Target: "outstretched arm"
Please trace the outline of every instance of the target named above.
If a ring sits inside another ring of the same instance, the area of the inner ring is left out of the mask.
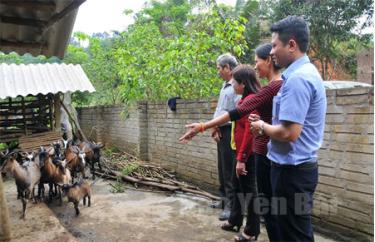
[[[230,117],[228,112],[225,113],[218,117],[204,123],[196,123],[188,124],[185,126],[188,130],[187,131],[183,136],[179,138],[179,141],[182,142],[186,143],[192,139],[197,133],[202,132],[203,132],[208,129],[219,126],[220,125],[226,123],[230,121]]]

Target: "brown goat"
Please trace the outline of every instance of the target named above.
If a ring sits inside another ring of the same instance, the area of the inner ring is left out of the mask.
[[[81,172],[82,176],[82,178],[86,178],[84,170],[85,168],[85,154],[76,146],[70,144],[65,151],[65,158],[67,163],[67,167],[68,167],[72,174],[73,181],[74,181],[74,177],[78,177],[76,175],[77,172]]]
[[[49,153],[43,150],[39,153],[39,159],[42,175],[42,176],[40,184],[42,187],[44,183],[49,183],[50,185],[49,197],[51,201],[52,196],[52,192],[51,188],[53,183],[61,186],[62,185],[70,183],[71,179],[70,171],[63,166],[64,165],[58,166],[57,166],[53,163]],[[62,190],[58,189],[60,201],[60,205],[62,204],[62,200],[61,191]]]
[[[72,185],[70,185],[66,184],[62,186],[63,195],[68,197],[68,202],[73,202],[76,213],[77,217],[80,213],[78,206],[81,199],[83,199],[83,203],[84,207],[86,204],[86,196],[88,199],[88,207],[92,206],[91,205],[91,187],[89,183],[85,181],[81,181],[80,183],[76,183]]]

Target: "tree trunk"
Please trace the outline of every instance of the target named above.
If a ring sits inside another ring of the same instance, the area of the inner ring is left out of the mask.
[[[321,76],[322,74],[322,79],[325,80],[326,76],[326,71],[325,62],[324,58],[322,59],[320,59],[320,60],[322,67],[322,71]]]
[[[8,209],[4,194],[4,187],[1,174],[0,172],[0,241],[10,241],[11,239],[11,233],[9,217]]]

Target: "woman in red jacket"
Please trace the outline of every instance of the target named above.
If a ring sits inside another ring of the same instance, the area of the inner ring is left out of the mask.
[[[256,182],[256,173],[254,157],[254,139],[251,132],[249,123],[246,116],[245,116],[235,122],[234,137],[236,149],[236,158],[237,162],[235,171],[233,175],[233,184],[236,194],[228,222],[222,224],[221,229],[229,231],[239,231],[243,221],[243,211],[247,211],[247,219],[245,228],[242,234],[236,237],[235,241],[249,241],[256,240],[260,232],[260,224],[259,215],[255,212],[254,201],[257,196]],[[241,103],[254,97],[260,88],[260,85],[256,77],[255,71],[248,65],[240,65],[232,71],[232,79],[233,87],[236,93],[243,96],[237,105],[241,105]],[[247,204],[247,208],[241,209],[241,205]],[[243,198],[243,202],[238,200]]]

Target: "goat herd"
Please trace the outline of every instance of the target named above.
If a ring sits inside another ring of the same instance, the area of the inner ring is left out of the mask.
[[[15,150],[11,152],[7,150],[0,153],[0,173],[10,173],[14,177],[17,189],[17,199],[21,199],[22,203],[22,213],[21,218],[25,218],[27,199],[33,199],[35,203],[39,201],[45,201],[45,184],[49,184],[48,203],[54,198],[58,197],[61,207],[63,195],[68,198],[68,202],[73,202],[77,217],[80,213],[78,205],[82,198],[85,206],[87,197],[88,201],[88,206],[90,206],[91,200],[91,186],[88,182],[84,180],[86,178],[85,171],[86,164],[90,164],[90,173],[95,180],[95,164],[97,163],[101,171],[102,169],[100,163],[100,149],[104,146],[101,144],[97,144],[93,142],[74,142],[71,140],[66,140],[62,139],[53,143],[48,147],[40,147],[39,151],[28,152],[30,153]],[[35,197],[34,188],[38,183],[38,193]],[[81,178],[77,179],[79,174],[81,174]],[[74,183],[74,178],[79,181]]]

